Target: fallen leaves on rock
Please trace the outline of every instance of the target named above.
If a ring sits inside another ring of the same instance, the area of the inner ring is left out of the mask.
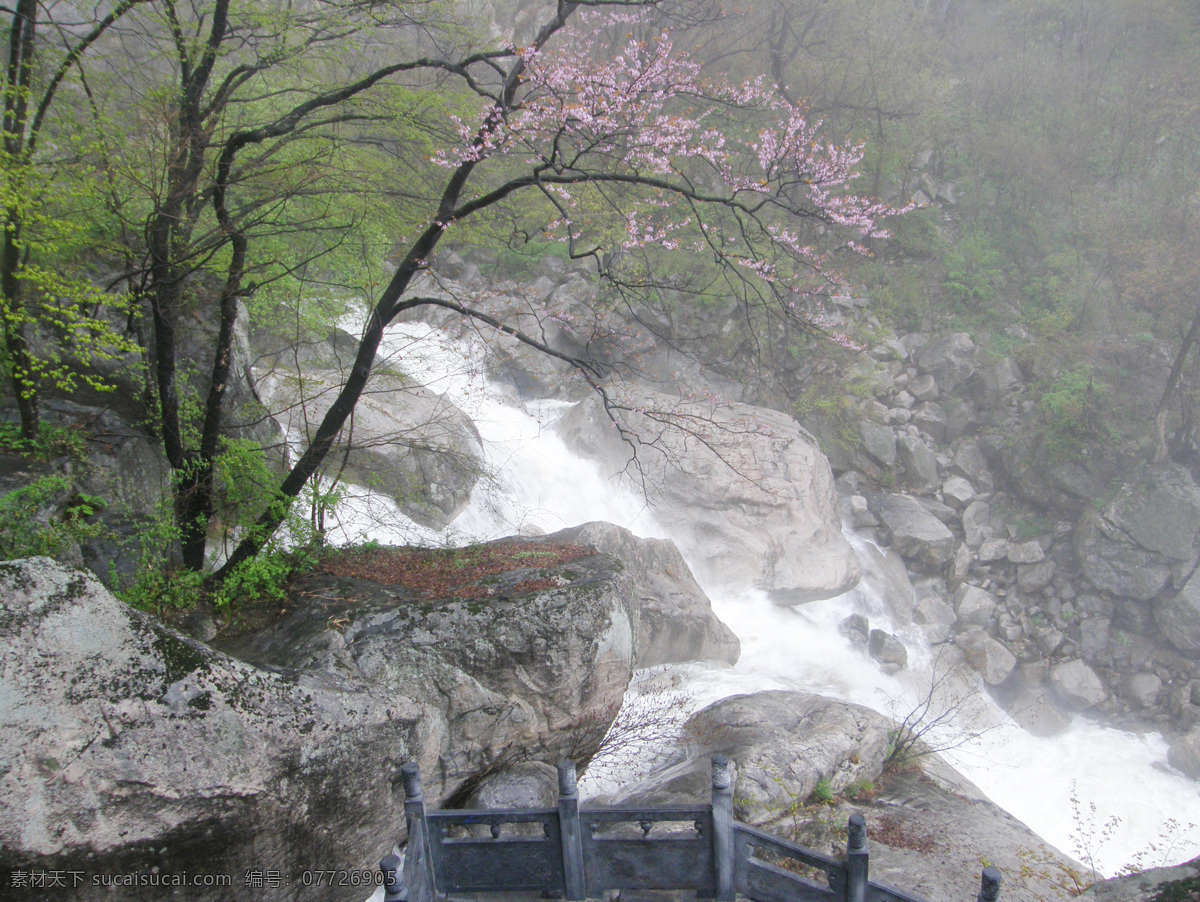
[[[321,563],[320,570],[335,576],[369,580],[384,585],[403,587],[422,599],[457,598],[485,598],[496,594],[493,577],[524,569],[546,570],[597,553],[592,549],[581,545],[531,542],[511,542],[443,549],[408,547],[379,547],[341,550],[332,554]],[[553,575],[538,573],[515,583],[505,590],[510,593],[519,594],[551,588],[561,583]]]

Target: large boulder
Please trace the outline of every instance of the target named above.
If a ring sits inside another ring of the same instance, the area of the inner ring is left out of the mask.
[[[399,764],[419,753],[424,711],[401,691],[383,691],[332,673],[281,675],[229,657],[186,638],[113,598],[91,575],[42,558],[0,563],[0,718],[0,871],[77,872],[88,878],[66,892],[73,900],[112,899],[111,887],[96,885],[92,877],[155,873],[167,877],[232,874],[239,887],[246,872],[269,868],[294,877],[314,869],[372,869],[403,828],[403,798],[396,781]],[[329,887],[305,887],[295,878],[287,885],[256,888],[254,898],[269,900],[330,899]],[[124,885],[119,893],[122,900],[163,899],[163,886]],[[228,900],[230,889],[194,885],[187,890],[190,900]],[[23,899],[61,899],[64,890],[29,888]]]
[[[955,537],[944,523],[932,514],[927,507],[915,498],[907,495],[880,495],[877,502],[877,514],[884,527],[892,548],[918,568],[924,570],[939,570],[953,559],[956,543]]]
[[[1084,710],[1093,707],[1108,698],[1108,692],[1103,682],[1091,667],[1078,658],[1053,666],[1050,671],[1050,682],[1058,697],[1073,710]]]
[[[1172,596],[1158,597],[1152,607],[1155,622],[1168,642],[1180,651],[1190,654],[1200,653],[1200,578],[1193,574],[1180,592]]]
[[[382,373],[372,376],[371,390],[358,400],[352,423],[343,429],[330,458],[345,461],[344,479],[358,484],[373,486],[392,497],[401,511],[418,523],[436,529],[444,528],[466,507],[475,483],[483,470],[481,441],[471,420],[448,399],[401,375]],[[259,395],[288,433],[304,440],[326,414],[344,381],[340,371],[310,368],[300,374],[284,375],[280,370],[258,375]]]
[[[1074,863],[1044,842],[1026,826],[990,801],[980,790],[931,753],[880,777],[890,721],[858,706],[804,693],[779,691],[729,698],[701,711],[688,723],[689,757],[668,763],[661,772],[630,792],[625,801],[650,805],[704,804],[710,797],[710,757],[716,751],[727,753],[735,766],[734,798],[735,816],[827,854],[844,855],[845,825],[850,814],[863,813],[867,822],[872,880],[938,902],[974,898],[979,889],[980,862],[986,860],[1001,868],[1006,880],[1020,873],[1020,888],[1034,898],[1066,902],[1071,897],[1053,878]],[[833,797],[817,805],[809,800],[820,779]]]
[[[966,660],[973,669],[980,674],[988,685],[997,686],[1006,681],[1016,666],[1017,661],[1014,655],[1003,645],[980,629],[970,629],[956,637],[955,642],[962,651]]]
[[[650,494],[658,519],[668,526],[702,578],[716,584],[755,584],[785,603],[798,603],[838,595],[855,585],[861,570],[842,533],[831,469],[813,439],[792,417],[769,409],[731,402],[683,401],[668,395],[642,391],[622,400],[621,431],[614,427],[598,398],[590,398],[574,407],[560,420],[559,431],[575,451],[596,460],[610,473],[631,473]]]
[[[723,661],[734,665],[740,654],[740,642],[732,630],[715,615],[708,598],[694,578],[678,549],[670,540],[640,538],[624,528],[603,522],[592,522],[554,533],[548,540],[589,546],[620,559],[638,606],[639,620],[636,667],[640,669],[664,664],[698,660]]]
[[[898,460],[905,473],[905,481],[912,490],[919,492],[930,492],[938,485],[938,474],[937,463],[933,453],[927,445],[918,437],[909,435],[902,435],[896,440],[897,456]]]
[[[519,539],[457,549],[376,549],[348,554],[295,584],[291,614],[228,648],[253,663],[298,673],[331,673],[370,683],[381,691],[412,696],[429,708],[423,741],[439,757],[427,793],[434,799],[454,796],[472,776],[528,757],[550,762],[566,757],[584,764],[594,754],[620,706],[637,661],[640,610],[624,566],[612,556],[557,541]]]
[[[1200,780],[1200,727],[1193,730],[1173,742],[1169,748],[1168,757],[1169,764],[1193,779]]]
[[[933,375],[943,394],[953,394],[955,389],[966,384],[976,372],[975,344],[967,333],[952,333],[932,339],[916,353],[916,361],[922,370]]]
[[[726,753],[738,766],[734,789],[735,813],[740,820],[756,825],[771,824],[790,817],[797,804],[805,802],[823,779],[834,793],[858,781],[876,779],[889,750],[892,724],[888,718],[864,707],[805,692],[779,690],[729,697],[707,707],[690,718],[684,732],[700,750],[693,758],[699,770],[714,752]]]
[[[1150,466],[1138,481],[1129,483],[1100,511],[1086,510],[1074,531],[1075,551],[1084,574],[1094,585],[1115,595],[1143,601],[1151,599],[1168,584],[1175,572],[1194,558],[1200,525],[1200,490],[1185,469],[1175,464]]]
[[[903,559],[894,549],[881,547],[872,543],[862,542],[857,549],[864,573],[863,590],[869,586],[874,587],[880,601],[886,608],[894,627],[905,627],[913,622],[915,592]]]
[[[873,881],[902,889],[913,896],[937,902],[956,902],[978,898],[981,867],[985,862],[999,869],[1003,876],[1000,899],[1035,899],[1044,902],[1069,902],[1073,897],[1061,877],[1077,864],[1036,835],[1030,828],[989,800],[984,793],[934,755],[921,760],[919,769],[888,774],[878,795],[868,802],[847,803],[825,816],[841,825],[850,812],[859,809],[866,819],[870,853],[870,876]]]

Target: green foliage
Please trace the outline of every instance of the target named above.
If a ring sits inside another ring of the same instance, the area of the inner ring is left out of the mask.
[[[988,235],[979,229],[967,234],[945,253],[942,259],[944,270],[943,286],[951,300],[962,310],[967,311],[980,309],[994,301],[1003,279],[1001,258]]]
[[[1035,333],[1041,336],[1054,336],[1063,333],[1074,321],[1083,305],[1083,299],[1074,272],[1077,267],[1077,258],[1070,253],[1060,252],[1046,257],[1038,272],[1028,279],[1023,288],[1024,297],[1023,312]]]
[[[29,440],[22,437],[19,427],[14,423],[0,423],[0,453],[15,454],[32,460],[49,461],[61,456],[67,456],[77,461],[82,461],[85,451],[85,439],[81,430],[44,423],[39,423],[37,439]]]
[[[245,561],[230,573],[213,595],[214,605],[218,611],[236,612],[239,607],[253,603],[278,602],[285,600],[287,583],[298,570],[310,563],[310,558],[303,554],[294,554],[275,548],[266,548],[258,555]]]
[[[106,505],[102,498],[77,492],[72,479],[64,475],[57,474],[42,477],[0,497],[0,558],[4,559],[40,555],[59,556],[82,540],[99,534],[101,526],[88,521]]]
[[[146,567],[141,570],[137,579],[132,585],[117,590],[116,595],[131,606],[161,616],[169,612],[192,609],[204,596],[204,576],[198,572],[168,567],[165,561],[158,561],[155,566]]]
[[[222,441],[222,450],[215,462],[216,504],[219,520],[228,531],[251,528],[265,507],[264,499],[269,499],[278,478],[268,466],[261,444],[253,440],[224,437]]]
[[[833,801],[835,797],[831,781],[829,777],[823,776],[818,781],[814,787],[810,797],[811,800],[818,803],[829,803]]]
[[[873,781],[869,779],[863,778],[855,781],[846,787],[843,793],[846,798],[852,801],[857,801],[868,800],[874,797],[876,791],[876,787]]]
[[[107,292],[93,282],[80,264],[95,252],[92,210],[104,203],[90,164],[61,165],[61,154],[87,155],[94,147],[84,135],[62,135],[59,152],[51,162],[31,162],[23,151],[15,156],[0,152],[0,208],[20,259],[11,275],[14,287],[12,294],[0,293],[0,324],[5,334],[23,335],[28,356],[14,357],[7,342],[0,346],[0,375],[13,382],[25,397],[34,397],[48,385],[69,393],[84,383],[95,391],[108,392],[114,388],[96,373],[96,364],[137,352],[139,346],[123,329],[134,312],[127,294]]]
[[[1085,366],[1063,371],[1046,386],[1038,403],[1039,440],[1042,452],[1047,459],[1056,462],[1076,459],[1100,439],[1111,438],[1112,433],[1101,420],[1101,413],[1107,389],[1105,385],[1096,381],[1090,368]]]

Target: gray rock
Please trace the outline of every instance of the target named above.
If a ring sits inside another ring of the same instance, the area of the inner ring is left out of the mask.
[[[908,390],[918,402],[927,402],[936,400],[940,394],[935,378],[931,375],[926,374],[913,379],[909,384]]]
[[[952,560],[956,543],[953,535],[946,526],[915,499],[906,495],[885,495],[880,497],[878,515],[887,533],[893,548],[906,559],[924,569],[939,569]]]
[[[977,560],[981,563],[992,563],[999,560],[1006,560],[1011,543],[1006,539],[998,538],[983,541],[980,545],[976,554]]]
[[[1040,562],[1045,559],[1045,553],[1040,543],[1036,539],[1011,545],[1008,552],[1007,557],[1010,562],[1020,564],[1028,564]]]
[[[1085,710],[1098,704],[1108,698],[1108,692],[1103,683],[1092,668],[1079,658],[1051,667],[1050,675],[1051,683],[1058,697],[1073,710]]]
[[[790,817],[795,804],[807,800],[821,778],[827,779],[835,793],[859,779],[876,779],[888,750],[891,721],[867,708],[802,692],[772,691],[726,698],[698,712],[687,722],[685,733],[699,749],[694,759],[706,764],[711,754],[722,751],[738,763],[734,792],[735,816],[749,823],[764,826]]]
[[[935,442],[943,442],[947,440],[947,418],[945,410],[936,402],[930,401],[922,404],[914,410],[910,423],[917,428],[920,432],[928,434]]]
[[[555,807],[558,795],[557,770],[555,766],[541,761],[519,762],[496,773],[485,776],[465,799],[462,807],[484,809],[513,808],[540,808]],[[536,832],[541,832],[539,825]]]
[[[895,432],[887,426],[862,421],[859,425],[859,433],[862,444],[863,450],[870,459],[889,471],[895,466],[897,454],[897,445]]]
[[[363,395],[355,409],[354,426],[345,468],[345,479],[363,485],[374,485],[393,498],[400,509],[418,523],[437,529],[447,526],[467,505],[473,488],[483,470],[481,441],[472,422],[456,406],[444,397],[405,377],[380,373],[373,376],[371,392]],[[310,425],[322,421],[343,380],[337,371],[308,369],[301,380],[272,373],[257,380],[260,396],[282,425],[296,435],[305,436]],[[340,460],[347,450],[338,442],[330,454]]]
[[[1166,586],[1171,577],[1172,569],[1170,560],[1133,543],[1106,524],[1101,514],[1088,508],[1074,529],[1073,540],[1075,553],[1084,574],[1096,587],[1118,596],[1147,602]]]
[[[894,666],[896,670],[902,669],[907,665],[908,659],[907,649],[899,638],[883,630],[873,629],[869,632],[868,650],[871,657],[882,664]]]
[[[968,505],[962,513],[962,521],[966,543],[969,547],[977,548],[993,536],[992,529],[990,525],[991,506],[986,502],[976,501]]]
[[[1174,463],[1150,466],[1140,482],[1127,485],[1113,502],[1105,508],[1104,517],[1114,527],[1146,550],[1176,561],[1189,561],[1195,554],[1197,533],[1200,529],[1200,491],[1185,468]]]
[[[1149,466],[1138,483],[1128,485],[1100,512],[1086,510],[1074,532],[1075,548],[1083,572],[1094,585],[1115,595],[1148,601],[1166,585],[1174,569],[1194,558],[1200,523],[1200,491],[1186,470],[1173,463]]]
[[[873,586],[877,587],[894,625],[902,627],[912,623],[914,590],[903,558],[893,549],[879,547],[870,542],[860,549],[859,554],[865,577]]]
[[[1050,737],[1062,733],[1070,724],[1070,716],[1062,710],[1051,694],[1039,687],[1024,687],[1005,707],[1008,712],[1021,727],[1033,735],[1041,737]]]
[[[1200,727],[1194,729],[1171,744],[1168,753],[1168,763],[1194,780],[1200,780]]]
[[[959,476],[952,476],[944,481],[942,485],[942,495],[945,503],[956,510],[962,511],[973,501],[977,494],[974,486],[966,478]]]
[[[948,335],[940,336],[928,342],[915,356],[920,368],[934,376],[943,393],[952,393],[970,379],[976,371],[974,343],[966,333],[953,333]]]
[[[318,573],[300,579],[294,587],[292,612],[282,620],[230,647],[240,656],[257,664],[293,671],[338,673],[420,701],[427,710],[426,742],[437,762],[435,782],[426,790],[432,799],[448,797],[473,775],[525,758],[553,762],[564,756],[589,757],[598,746],[618,710],[637,661],[640,613],[634,577],[615,557],[588,550],[561,564],[539,564],[540,548],[564,544],[553,535],[539,539],[503,540],[495,545],[530,545],[509,561],[514,568],[454,584],[449,598],[414,597],[408,590],[358,578]],[[469,566],[478,546],[431,554],[457,554]]]
[[[38,558],[0,563],[0,652],[6,664],[0,682],[0,869],[78,870],[90,874],[242,874],[267,867],[296,875],[308,869],[371,868],[405,829],[401,797],[395,794],[398,763],[412,757],[431,773],[433,760],[422,755],[427,713],[402,690],[386,692],[332,672],[288,675],[260,669],[196,643],[116,600],[90,575]],[[286,886],[258,889],[256,898],[275,901],[328,899],[328,888]],[[162,887],[122,887],[120,899],[134,901],[163,899]],[[89,882],[68,892],[72,899],[107,900],[114,896]],[[191,887],[187,898],[210,902],[230,899],[227,889]]]
[[[1152,902],[1157,899],[1177,897],[1181,900],[1187,897],[1179,892],[1181,885],[1185,892],[1193,887],[1200,874],[1200,857],[1179,866],[1152,868],[1132,875],[1117,877],[1095,883],[1078,896],[1086,902]]]
[[[656,518],[668,527],[700,577],[718,584],[754,584],[786,603],[798,603],[842,594],[859,581],[859,565],[842,532],[832,473],[814,438],[789,416],[769,409],[734,403],[681,402],[678,398],[644,391],[628,399],[635,410],[624,419],[624,426],[644,439],[638,450],[640,473],[654,490]],[[620,438],[597,399],[593,397],[572,407],[556,427],[570,447],[599,462],[603,471],[614,474],[630,471],[627,446]],[[680,428],[666,427],[642,411],[656,411]]]
[[[1200,651],[1200,577],[1193,575],[1179,592],[1173,596],[1156,598],[1152,608],[1154,620],[1162,634],[1171,645],[1184,653],[1195,653]]]
[[[938,184],[936,195],[934,199],[952,207],[957,205],[956,190],[955,182],[946,181]]]
[[[984,589],[964,583],[955,593],[954,604],[958,623],[963,626],[988,627],[995,615],[998,604],[996,597]]]
[[[1023,593],[1031,594],[1042,591],[1051,583],[1056,569],[1055,561],[1045,560],[1039,563],[1019,565],[1017,569],[1017,577],[1018,587]]]
[[[895,446],[896,458],[904,470],[906,483],[914,490],[920,492],[930,491],[938,485],[937,464],[933,453],[925,443],[915,436],[904,435],[897,438]]]
[[[1020,390],[1025,384],[1024,376],[1016,362],[1010,358],[1006,357],[983,369],[980,375],[985,391],[990,395],[1005,394]]]
[[[638,670],[663,664],[697,660],[723,661],[734,665],[740,654],[740,643],[736,635],[713,612],[710,600],[696,581],[677,547],[669,540],[638,537],[623,527],[601,522],[592,522],[547,536],[544,540],[587,545],[622,561],[638,605],[639,619],[636,666]]]
[[[977,899],[980,863],[983,859],[1000,869],[1005,877],[1000,897],[1062,902],[1071,898],[1056,880],[1075,863],[1039,839],[1029,828],[988,800],[978,788],[950,769],[935,756],[924,760],[923,772],[889,774],[882,792],[868,805],[857,804],[840,809],[835,824],[841,826],[850,810],[861,810],[868,822],[871,880],[900,889],[913,896],[938,902],[958,902]],[[1028,868],[1029,860],[1045,863],[1044,867]],[[927,851],[913,849],[919,837]]]
[[[1157,674],[1150,672],[1129,674],[1122,684],[1122,694],[1125,699],[1140,708],[1153,708],[1158,702],[1163,685],[1161,678]]]
[[[954,508],[928,497],[922,497],[918,496],[916,499],[924,509],[946,525],[950,525],[958,522],[959,517]]]
[[[1080,652],[1085,660],[1092,661],[1103,656],[1109,646],[1110,620],[1104,617],[1090,617],[1082,621],[1080,628]]]
[[[978,416],[970,402],[960,398],[954,397],[945,399],[943,411],[945,421],[944,436],[938,441],[953,442],[978,428],[979,422]],[[991,491],[990,480],[980,477],[979,482],[983,491]]]
[[[852,495],[849,500],[849,518],[852,526],[857,529],[873,527],[879,525],[879,520],[870,510],[867,499],[861,495]]]
[[[974,628],[955,637],[955,643],[962,651],[966,660],[974,671],[980,674],[988,685],[999,685],[1008,678],[1016,666],[1017,660],[1005,646],[989,636],[982,629]]]
[[[1038,626],[1031,629],[1031,635],[1040,651],[1045,655],[1051,655],[1060,647],[1065,640],[1064,634],[1052,626]]]
[[[959,545],[956,549],[952,566],[950,576],[957,584],[965,581],[970,573],[971,567],[974,562],[974,558],[970,549],[964,542]]]
[[[940,643],[949,637],[957,619],[953,609],[945,600],[937,596],[925,596],[916,602],[913,609],[913,621],[922,627],[929,643]]]
[[[838,632],[849,640],[853,646],[865,648],[868,644],[870,631],[868,619],[864,615],[857,613],[853,613],[842,620],[838,626]]]
[[[978,481],[983,473],[987,471],[987,459],[977,444],[970,442],[965,442],[959,446],[953,457],[951,467],[959,474],[973,481]]]

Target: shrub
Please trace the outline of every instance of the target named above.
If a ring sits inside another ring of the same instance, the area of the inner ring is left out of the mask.
[[[73,481],[66,476],[59,474],[41,477],[22,487],[0,497],[0,559],[41,555],[60,556],[81,540],[97,535],[102,528],[100,524],[88,522],[90,518],[106,505],[102,499],[76,491]]]

